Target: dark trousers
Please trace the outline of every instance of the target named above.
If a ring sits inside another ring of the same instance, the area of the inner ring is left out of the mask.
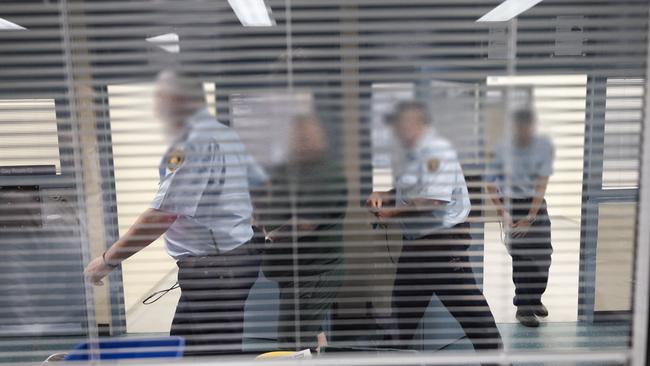
[[[515,296],[513,300],[514,305],[524,310],[529,306],[540,305],[542,296],[547,287],[551,262],[551,257],[553,250],[551,242],[551,224],[548,214],[545,201],[544,201],[535,220],[525,235],[519,238],[509,237],[509,252],[512,257],[513,267],[513,281],[515,285]],[[529,199],[510,199],[512,217],[515,222],[527,216],[533,199]]]
[[[317,336],[323,329],[323,324],[328,313],[333,306],[343,279],[343,268],[336,268],[329,271],[313,275],[303,276],[296,282],[279,282],[280,302],[280,311],[278,319],[278,349],[293,350],[299,350],[307,348],[315,349],[317,345]]]
[[[185,355],[194,356],[234,354],[242,353],[243,328],[244,324],[244,308],[247,297],[258,276],[261,254],[258,244],[247,243],[233,250],[217,256],[193,257],[185,258],[176,262],[179,268],[178,279],[181,291],[181,295],[172,324],[170,335],[184,336],[186,344]]]
[[[433,295],[437,296],[451,314],[460,324],[476,350],[500,349],[502,345],[501,338],[488,304],[482,292],[476,283],[466,251],[471,239],[469,232],[469,224],[463,223],[449,229],[414,240],[404,240],[403,248],[398,264],[393,293],[393,314],[397,321],[400,348],[411,346],[417,329]]]

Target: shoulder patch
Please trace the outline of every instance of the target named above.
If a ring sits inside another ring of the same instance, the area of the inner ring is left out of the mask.
[[[179,149],[174,149],[169,155],[167,161],[167,167],[170,172],[174,172],[176,170],[181,166],[185,159],[185,154],[183,150]]]
[[[427,167],[428,171],[432,173],[437,171],[440,165],[440,163],[439,159],[435,158],[430,158],[427,163]]]

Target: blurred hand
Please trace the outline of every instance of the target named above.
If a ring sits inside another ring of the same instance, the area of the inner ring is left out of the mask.
[[[394,208],[381,208],[379,209],[378,209],[374,212],[376,217],[383,221],[384,220],[397,216],[399,212]]]
[[[265,240],[267,243],[271,243],[276,241],[278,238],[278,230],[274,230],[266,232],[265,233]]]
[[[531,222],[527,217],[516,222],[512,225],[512,237],[515,238],[521,238],[525,236],[528,232],[530,228],[532,223]]]
[[[366,201],[365,205],[370,211],[374,212],[382,208],[385,197],[383,192],[373,192],[368,198]]]
[[[102,287],[103,283],[102,279],[108,275],[108,274],[114,269],[106,265],[102,257],[100,256],[90,261],[84,270],[84,275],[93,285]]]

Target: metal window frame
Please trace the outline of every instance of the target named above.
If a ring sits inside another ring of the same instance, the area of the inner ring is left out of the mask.
[[[579,286],[578,299],[578,320],[589,323],[609,318],[614,314],[596,311],[595,306],[596,256],[598,243],[598,211],[601,204],[617,202],[624,203],[639,202],[639,189],[603,189],[604,152],[608,77],[589,75],[587,82],[586,115],[584,148],[583,178],[580,241]],[[615,314],[630,317],[630,312],[622,311]],[[640,242],[636,240],[637,251]]]
[[[650,131],[648,118],[650,114],[650,80],[647,76],[650,72],[650,58],[648,54],[648,48],[650,48],[650,37],[647,37],[649,42],[646,51],[646,79],[644,105],[643,113],[641,165],[639,191],[639,201],[637,221],[636,250],[636,262],[633,312],[634,313],[632,335],[631,366],[646,366],[650,360],[648,353],[648,323],[649,299],[650,270],[649,266],[650,260],[650,224],[650,199]]]

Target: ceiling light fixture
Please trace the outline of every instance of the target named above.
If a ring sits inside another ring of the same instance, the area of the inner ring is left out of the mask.
[[[27,30],[26,28],[2,18],[0,18],[0,30]]]
[[[179,38],[178,34],[174,33],[167,33],[162,35],[146,38],[146,41],[154,44],[164,50],[170,53],[180,53]]]
[[[228,2],[243,26],[248,27],[269,27],[275,25],[274,21],[271,17],[271,11],[270,7],[267,7],[263,0],[228,0]]]
[[[476,21],[479,22],[502,22],[510,20],[544,0],[505,0],[505,1]]]

